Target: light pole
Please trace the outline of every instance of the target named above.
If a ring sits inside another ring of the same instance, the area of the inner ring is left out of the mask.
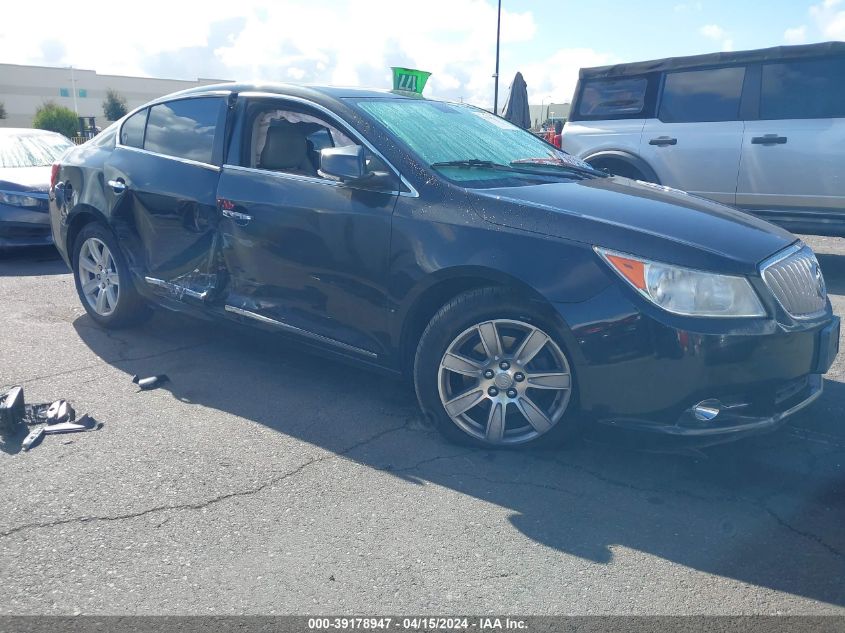
[[[499,68],[500,33],[501,15],[501,0],[498,0],[497,23],[496,48],[495,71],[493,76],[494,80],[494,102],[493,113],[498,115],[498,90]]]
[[[74,109],[78,118],[78,110],[77,98],[76,89],[75,78],[73,66],[71,64],[70,68],[72,89],[73,97]]]

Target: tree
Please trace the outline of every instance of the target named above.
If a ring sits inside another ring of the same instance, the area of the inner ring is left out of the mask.
[[[5,104],[2,102],[0,102],[0,119],[4,119],[8,116],[7,115],[5,108]]]
[[[47,101],[42,106],[37,109],[33,122],[33,128],[48,130],[60,133],[71,139],[78,135],[78,119],[76,114],[71,110],[52,101]]]
[[[115,121],[126,115],[127,111],[127,106],[125,98],[116,91],[112,89],[107,89],[106,97],[102,104],[104,113],[108,121]]]

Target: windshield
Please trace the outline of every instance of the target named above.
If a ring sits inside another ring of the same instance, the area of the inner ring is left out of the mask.
[[[407,146],[423,162],[432,167],[448,179],[466,186],[501,186],[503,181],[549,179],[572,176],[571,168],[591,170],[589,165],[552,146],[530,133],[491,113],[469,105],[422,100],[414,101],[403,99],[363,99],[356,102],[358,106]],[[496,166],[515,168],[507,174]]]
[[[51,134],[25,133],[27,134],[18,134],[0,135],[0,167],[23,167],[46,166],[50,165],[61,156],[68,148],[73,147],[73,143],[61,135]]]

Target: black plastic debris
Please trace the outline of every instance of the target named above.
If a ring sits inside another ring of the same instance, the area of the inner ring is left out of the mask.
[[[22,386],[15,386],[4,393],[0,395],[0,434],[4,435],[13,435],[19,431],[24,422],[24,392]]]
[[[137,375],[133,375],[132,382],[138,385],[141,390],[150,390],[158,388],[163,384],[169,382],[169,376],[162,374],[153,376],[142,378]]]
[[[87,414],[83,414],[78,420],[76,416],[76,412],[72,405],[65,399],[60,399],[50,403],[27,404],[24,400],[22,388],[17,387],[1,396],[0,406],[15,412],[4,415],[10,419],[17,420],[17,430],[27,426],[31,429],[19,446],[26,452],[39,444],[46,435],[80,432],[100,429],[103,425]],[[14,436],[8,434],[5,451],[9,452],[9,440]]]

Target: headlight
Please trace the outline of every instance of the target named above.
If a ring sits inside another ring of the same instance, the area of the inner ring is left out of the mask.
[[[708,317],[764,317],[766,313],[757,295],[746,278],[705,272],[652,261],[596,247],[596,252],[610,265],[613,270],[651,302],[669,312],[681,315]]]
[[[41,200],[38,198],[21,194],[3,191],[0,191],[0,203],[12,206],[27,207],[37,207],[41,206]]]

